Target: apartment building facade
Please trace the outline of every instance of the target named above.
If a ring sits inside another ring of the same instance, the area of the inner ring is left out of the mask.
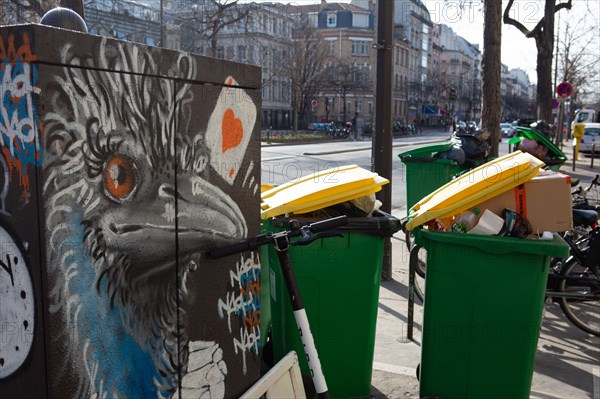
[[[203,28],[193,15],[202,13],[212,2],[199,3],[194,7],[184,0],[164,0],[162,13],[157,7],[156,1],[97,0],[86,3],[85,16],[90,33],[176,49],[261,66],[263,70],[262,115],[263,128],[288,129],[292,127],[293,104],[291,83],[286,62],[294,44],[294,33],[299,18],[306,17],[317,30],[327,50],[323,67],[325,75],[320,89],[314,96],[308,118],[314,121],[331,120],[343,122],[352,121],[359,125],[373,123],[375,105],[376,37],[376,0],[353,0],[349,3],[329,3],[324,0],[319,4],[306,6],[276,3],[243,3],[235,6],[242,11],[248,9],[247,18],[225,26],[219,31],[216,49],[212,49],[212,42],[199,33]],[[394,24],[392,110],[394,121],[405,123],[443,124],[448,118],[475,120],[480,119],[481,89],[481,53],[477,45],[469,43],[446,26],[434,24],[423,2],[419,0],[395,0]],[[523,105],[516,100],[525,98],[529,103],[527,74],[517,72],[514,77],[507,68],[502,74],[502,90],[506,115],[522,113]],[[24,16],[10,14],[13,22],[23,22]],[[342,71],[348,75],[345,80]]]

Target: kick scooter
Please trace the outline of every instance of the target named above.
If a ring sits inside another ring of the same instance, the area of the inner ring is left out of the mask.
[[[340,216],[335,218],[328,219],[303,226],[296,220],[290,220],[288,224],[289,231],[262,234],[244,241],[215,249],[209,252],[209,256],[214,259],[256,249],[263,245],[272,244],[277,254],[294,313],[295,318],[308,363],[315,389],[320,399],[329,399],[328,389],[322,369],[298,286],[289,253],[289,247],[293,245],[307,245],[320,238],[335,237],[342,237],[342,234],[328,231],[348,224],[347,216]]]

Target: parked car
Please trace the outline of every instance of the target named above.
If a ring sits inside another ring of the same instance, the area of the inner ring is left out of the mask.
[[[579,152],[592,152],[592,147],[595,143],[594,152],[600,152],[600,123],[586,123],[584,126],[584,134],[580,141],[579,148]],[[575,144],[575,141],[572,143]]]
[[[518,123],[517,119],[516,121],[515,119],[511,124],[511,129],[512,131],[511,136],[513,136],[513,138],[516,134]]]
[[[511,123],[500,123],[500,129],[501,137],[512,137],[513,135],[513,131]]]

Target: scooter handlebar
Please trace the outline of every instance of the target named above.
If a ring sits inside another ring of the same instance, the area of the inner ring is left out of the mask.
[[[235,254],[256,249],[260,246],[271,242],[272,234],[262,234],[256,237],[247,240],[222,247],[216,248],[208,252],[208,256],[212,259],[216,259]]]
[[[235,254],[256,249],[260,246],[273,242],[273,233],[268,233],[266,234],[262,234],[244,241],[217,248],[213,249],[208,252],[208,256],[212,259],[216,259]],[[307,226],[311,233],[318,233],[344,226],[348,224],[348,217],[343,215],[337,217],[315,222]],[[291,232],[290,236],[295,236],[300,235],[300,231],[295,232]]]
[[[311,223],[308,227],[311,232],[316,233],[334,229],[340,227],[344,226],[348,224],[348,220],[347,216],[343,215],[333,218],[327,219],[322,221]]]

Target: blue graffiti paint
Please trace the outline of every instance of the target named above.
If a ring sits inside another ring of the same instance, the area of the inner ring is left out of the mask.
[[[71,256],[65,259],[67,265],[72,262],[77,264],[77,278],[70,279],[68,284],[69,302],[78,307],[76,322],[77,337],[88,342],[78,342],[76,347],[84,350],[80,354],[74,353],[75,356],[81,356],[86,359],[87,370],[95,370],[92,392],[100,392],[100,388],[110,397],[137,398],[157,398],[156,381],[163,380],[156,367],[151,351],[155,350],[151,344],[139,342],[128,332],[125,323],[128,318],[122,309],[112,304],[107,294],[107,282],[105,278],[101,281],[99,289],[96,288],[97,272],[93,259],[87,250],[79,244],[73,246]],[[81,223],[82,215],[73,214],[71,226],[73,230],[69,242],[78,243],[83,242],[84,230]],[[168,393],[162,392],[162,397],[169,397]]]
[[[0,131],[2,135],[2,145],[10,149],[11,156],[20,163],[22,177],[26,172],[26,165],[42,166],[42,157],[38,134],[41,129],[39,118],[36,111],[33,95],[41,91],[36,87],[39,77],[37,66],[30,63],[18,60],[11,62],[4,60],[0,72],[1,90]]]

